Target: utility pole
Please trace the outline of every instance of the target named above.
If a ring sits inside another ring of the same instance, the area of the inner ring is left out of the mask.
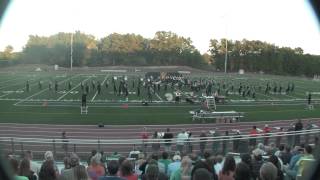
[[[225,41],[227,42],[225,42],[226,46],[225,45],[226,50],[225,55],[225,73],[227,73],[227,67],[228,53],[228,48],[227,43],[228,45],[227,39],[227,37]]]

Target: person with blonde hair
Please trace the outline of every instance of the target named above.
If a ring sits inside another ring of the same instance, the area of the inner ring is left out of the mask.
[[[191,159],[187,156],[184,156],[181,162],[181,164],[180,168],[172,173],[170,177],[170,180],[187,180],[191,179],[192,163]]]
[[[91,158],[91,162],[89,166],[88,165],[87,170],[89,177],[93,180],[99,180],[97,179],[101,176],[104,176],[105,174],[105,170],[103,166],[101,164],[101,155],[100,153],[96,153],[96,155],[95,155]]]

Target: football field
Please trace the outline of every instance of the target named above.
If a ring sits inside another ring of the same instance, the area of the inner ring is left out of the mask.
[[[197,99],[192,103],[184,101],[186,97],[191,97],[199,98],[205,94],[205,89],[194,91],[188,86],[177,83],[164,84],[160,82],[151,89],[151,96],[142,84],[139,95],[137,91],[138,83],[141,79],[145,80],[145,74],[141,72],[133,72],[129,73],[123,72],[75,72],[60,71],[56,72],[0,72],[0,122],[21,123],[78,124],[168,124],[193,123],[189,111],[201,108],[201,104]],[[233,74],[223,75],[225,74],[202,73],[192,74],[182,75],[191,81],[202,80],[215,82],[212,92],[219,91],[219,95],[226,97],[224,103],[217,103],[217,111],[233,111],[244,112],[244,117],[240,121],[284,120],[298,118],[313,118],[320,117],[320,81],[303,78],[252,74],[245,75]],[[87,96],[88,114],[80,114],[81,99],[84,91],[88,91]],[[128,97],[118,91],[120,79],[125,79],[128,91]],[[306,108],[308,92],[312,93],[312,103],[315,109],[311,110]],[[250,87],[251,92],[239,93],[239,86]],[[178,88],[181,95],[181,102],[176,102],[174,98]],[[270,86],[270,91],[265,93],[266,86]],[[142,102],[148,102],[147,106]]]

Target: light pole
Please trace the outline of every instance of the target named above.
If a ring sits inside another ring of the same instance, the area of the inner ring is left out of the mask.
[[[225,41],[227,42],[225,42],[226,46],[225,45],[226,50],[225,55],[225,73],[227,73],[227,67],[228,53],[228,48],[227,43],[228,45],[227,39],[227,37]]]

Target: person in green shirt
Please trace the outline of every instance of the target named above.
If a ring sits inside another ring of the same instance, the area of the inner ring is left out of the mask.
[[[167,174],[168,165],[173,162],[172,161],[171,159],[168,159],[169,155],[167,151],[166,153],[165,150],[162,154],[162,158],[159,160],[157,161],[160,163],[164,164],[165,168],[165,173]]]
[[[191,179],[192,163],[191,159],[187,156],[184,156],[181,162],[181,167],[177,170],[172,173],[170,177],[170,180],[180,180]]]

